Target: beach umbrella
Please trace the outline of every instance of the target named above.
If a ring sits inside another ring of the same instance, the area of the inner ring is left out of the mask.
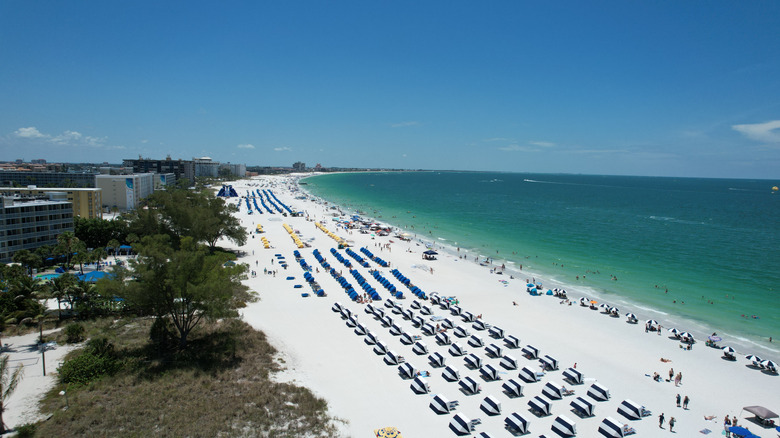
[[[658,325],[658,322],[654,320],[651,319],[651,320],[646,321],[646,324],[649,325],[654,326]]]
[[[675,336],[679,336],[681,332],[677,329],[675,328],[672,328],[668,329],[668,333],[669,332],[675,335]]]
[[[740,426],[732,426],[728,428],[729,432],[738,437],[748,437],[753,436],[752,432],[745,428]]]
[[[687,338],[688,340],[693,341],[693,335],[692,335],[688,332],[680,332],[679,335],[679,337],[683,338]]]
[[[770,360],[766,360],[761,362],[761,365],[766,368],[770,370],[775,370],[777,369],[777,365],[772,361]]]
[[[763,361],[762,360],[760,357],[750,354],[752,355],[748,355],[745,357],[748,361],[755,362],[759,363]]]
[[[632,313],[626,313],[626,316],[628,321],[636,321],[637,319],[636,315]]]
[[[732,347],[726,346],[722,348],[722,350],[725,354],[732,355],[736,352]]]
[[[599,308],[604,309],[608,309],[611,307],[607,304],[605,303],[601,303],[603,304],[599,305]]]
[[[536,286],[532,283],[528,283],[527,286],[529,288],[533,288]]]
[[[719,342],[723,339],[721,337],[717,336],[709,336],[708,339],[713,342]]]
[[[426,250],[428,251],[424,251],[423,254],[430,255],[438,255],[438,253],[436,251],[432,250]]]
[[[581,297],[579,301],[580,301],[581,304],[587,304],[589,300],[587,297]]]

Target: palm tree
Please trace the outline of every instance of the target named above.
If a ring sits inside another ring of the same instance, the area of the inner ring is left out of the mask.
[[[12,257],[13,261],[21,264],[27,269],[28,275],[32,275],[32,269],[39,267],[42,263],[41,257],[37,254],[25,249],[21,249],[23,250],[16,251]]]
[[[2,355],[0,358],[0,434],[5,433],[7,429],[2,416],[6,408],[5,403],[10,397],[10,396],[15,390],[23,374],[23,365],[21,365],[11,374],[8,363],[9,359],[9,355]]]
[[[107,254],[104,248],[103,247],[99,247],[92,250],[91,253],[94,259],[98,264],[98,269],[103,259],[107,258]]]
[[[116,261],[117,256],[117,252],[121,244],[120,243],[117,239],[112,239],[107,243],[108,247],[112,248],[113,254]]]
[[[58,245],[57,246],[57,250],[59,254],[64,254],[66,257],[66,267],[70,269],[70,261],[73,250],[74,247],[79,240],[72,231],[65,231],[57,236]]]
[[[73,245],[72,249],[74,253],[73,256],[73,262],[79,264],[79,269],[81,274],[83,274],[83,264],[90,261],[90,255],[86,248],[86,244],[82,241],[78,241]]]
[[[68,298],[76,278],[76,277],[69,273],[65,273],[53,279],[49,287],[50,292],[52,297],[57,299],[58,303],[58,319],[61,319],[61,301],[64,299],[69,302]]]

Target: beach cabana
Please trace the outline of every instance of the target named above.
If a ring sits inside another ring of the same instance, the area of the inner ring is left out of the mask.
[[[554,358],[548,355],[545,355],[545,356],[539,359],[542,364],[543,365],[545,370],[549,370],[550,371],[559,369],[558,368],[558,361]]]
[[[373,315],[375,313],[375,309],[373,305],[369,303],[364,307],[364,311],[365,313]]]
[[[410,309],[404,309],[402,313],[403,317],[408,320],[412,320],[414,317],[414,312]]]
[[[647,411],[643,407],[636,403],[628,399],[624,399],[618,407],[617,410],[618,413],[631,420],[638,420],[642,418]]]
[[[421,305],[419,301],[415,300],[414,299],[410,305],[413,309],[420,309],[421,307]]]
[[[504,330],[499,327],[495,326],[491,326],[489,330],[489,335],[494,338],[499,339],[503,338],[504,336]]]
[[[430,387],[427,381],[424,377],[420,376],[416,376],[409,387],[417,394],[426,394],[430,392]]]
[[[595,407],[592,403],[581,397],[578,397],[572,401],[570,405],[577,414],[583,417],[592,417],[594,414],[594,409]]]
[[[611,396],[609,391],[610,390],[598,383],[593,383],[587,391],[587,395],[597,401],[605,401],[609,400]]]
[[[486,347],[485,350],[487,355],[496,358],[501,357],[503,353],[503,349],[499,346],[492,343]]]
[[[485,380],[490,381],[500,380],[499,372],[496,368],[489,364],[486,364],[479,368],[480,374]]]
[[[465,365],[473,369],[476,369],[482,366],[482,359],[476,355],[474,354],[469,354],[464,357],[464,359]]]
[[[426,354],[428,353],[428,349],[426,344],[422,341],[418,341],[413,345],[412,350],[415,354],[422,355]]]
[[[418,370],[411,364],[407,362],[403,362],[398,367],[399,375],[404,379],[411,379],[416,377]]]
[[[384,304],[385,307],[392,308],[394,305],[395,304],[393,300],[389,299],[387,299]]]
[[[377,319],[381,321],[385,314],[384,310],[378,307],[375,307],[373,311],[373,313],[376,318]]]
[[[521,351],[526,358],[530,359],[536,359],[538,358],[539,350],[529,344],[529,345],[523,347]]]
[[[456,316],[461,315],[462,311],[461,307],[460,307],[456,305],[450,305],[449,311],[450,309],[451,314]]]
[[[514,379],[510,379],[502,385],[502,387],[507,395],[512,398],[517,397],[521,397],[523,393],[523,385],[515,380]]]
[[[331,308],[333,312],[341,313],[343,306],[340,302],[335,302]]]
[[[573,421],[566,417],[561,415],[556,417],[552,425],[552,430],[562,436],[576,436],[576,425]]]
[[[404,332],[402,328],[396,324],[394,324],[390,327],[389,331],[391,335],[399,336]]]
[[[509,355],[504,355],[501,359],[500,363],[501,364],[499,365],[508,370],[514,370],[518,368],[518,360],[513,357]]]
[[[763,426],[769,425],[769,420],[776,418],[778,418],[778,414],[762,406],[747,406],[742,409],[755,415],[755,420]]]
[[[622,438],[625,436],[623,432],[625,427],[624,424],[610,417],[606,417],[599,425],[598,432],[602,435],[608,438]]]
[[[547,401],[538,396],[536,396],[528,401],[528,405],[533,413],[538,416],[545,416],[550,415],[551,406],[550,402]]]
[[[454,329],[454,334],[459,337],[464,338],[470,335],[469,331],[463,327],[459,326]]]
[[[528,433],[528,426],[529,424],[527,420],[517,413],[512,413],[503,420],[507,428],[513,431],[518,434],[524,434]]]
[[[505,344],[510,348],[520,348],[520,339],[512,335],[505,335],[504,340]]]
[[[436,331],[435,327],[433,324],[429,323],[424,323],[421,329],[422,331],[425,335],[431,336],[435,335]]]
[[[450,336],[446,333],[442,332],[436,334],[435,338],[436,342],[440,345],[447,345],[451,344],[451,340]]]
[[[421,327],[425,324],[425,321],[423,317],[419,316],[416,316],[412,318],[412,324],[416,326]]]
[[[373,332],[369,330],[366,334],[364,340],[367,344],[372,345],[376,343],[378,339],[376,334]]]
[[[528,383],[534,382],[538,382],[538,377],[536,372],[532,370],[527,367],[523,367],[520,371],[518,376],[524,381]]]
[[[405,362],[405,358],[403,356],[399,355],[394,351],[389,349],[385,355],[384,360],[388,365],[397,365]]]
[[[488,396],[483,399],[480,405],[480,409],[488,415],[494,416],[496,415],[500,415],[502,410],[501,406],[501,402],[492,396]]]
[[[476,347],[480,347],[484,346],[484,343],[481,337],[476,335],[471,335],[468,341],[469,345],[476,348]]]
[[[357,324],[355,327],[354,331],[356,335],[362,336],[366,334],[367,332],[366,328],[361,324]]]
[[[434,301],[432,296],[432,303],[437,304],[439,305],[440,309],[444,310],[448,310],[451,304],[450,303],[448,300],[438,300]]]
[[[436,413],[440,415],[444,414],[448,414],[453,410],[459,405],[459,401],[450,401],[441,394],[436,394],[433,398],[429,406]]]
[[[393,319],[391,316],[387,315],[381,318],[381,322],[383,326],[387,327],[391,327],[393,324]]]
[[[433,313],[430,307],[426,305],[422,305],[420,309],[420,313],[424,315],[432,315]]]
[[[451,344],[449,350],[448,348],[449,353],[453,356],[461,356],[465,354],[465,350],[456,342]]]
[[[394,314],[403,315],[404,309],[402,304],[398,303],[397,303],[393,306],[392,311]]]
[[[477,330],[484,330],[489,329],[490,325],[479,319],[477,319],[473,322],[472,327]]]
[[[562,399],[565,394],[565,390],[562,385],[552,381],[546,383],[542,390],[542,393],[552,400]]]
[[[340,313],[341,311],[341,316],[346,319],[347,319],[353,316],[352,312],[347,308],[346,307],[342,307]]]
[[[467,393],[472,394],[478,394],[481,390],[481,386],[472,378],[467,376],[461,379],[460,379],[458,383],[461,388]]]
[[[569,381],[572,384],[582,384],[584,377],[582,373],[573,368],[569,368],[563,371],[563,375],[564,379]]]
[[[441,326],[446,328],[451,329],[455,328],[456,325],[455,322],[448,318],[446,318],[441,321]]]
[[[404,332],[400,335],[400,340],[402,344],[410,345],[414,343],[413,337],[408,333]]]
[[[452,431],[458,435],[468,435],[475,430],[476,425],[480,424],[482,422],[478,419],[470,420],[461,413],[457,413],[449,423],[449,427]]]
[[[386,344],[381,341],[377,340],[374,346],[373,352],[374,351],[377,355],[386,355],[389,350]]]
[[[450,366],[446,366],[442,373],[442,377],[446,380],[452,382],[460,380],[460,376],[459,371],[457,368]]]
[[[464,322],[472,322],[476,320],[476,317],[470,312],[464,312],[461,314],[461,318],[462,318]]]
[[[428,357],[430,364],[434,367],[443,367],[445,363],[445,357],[439,353],[435,352],[428,356]]]

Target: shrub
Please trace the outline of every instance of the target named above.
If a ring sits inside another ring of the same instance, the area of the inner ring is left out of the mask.
[[[34,423],[28,423],[21,426],[19,426],[15,429],[17,438],[33,438],[35,435],[38,426]]]
[[[108,339],[104,337],[97,338],[91,339],[87,342],[86,349],[87,352],[96,356],[107,357],[115,357],[114,350],[114,346]]]
[[[72,323],[67,325],[65,329],[66,339],[66,343],[76,343],[81,342],[84,338],[85,332],[85,328],[80,324],[76,323]]]
[[[60,383],[68,384],[85,385],[105,375],[111,375],[118,371],[121,367],[120,363],[114,356],[104,356],[96,355],[90,351],[86,351],[80,355],[63,363],[58,370]]]

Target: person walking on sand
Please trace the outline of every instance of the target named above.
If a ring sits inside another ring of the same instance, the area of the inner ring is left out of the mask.
[[[662,428],[663,430],[664,419],[664,415],[662,412],[659,416],[659,428]]]
[[[669,421],[669,431],[672,432],[673,432],[673,428],[676,421],[674,417],[671,417]]]
[[[688,404],[690,400],[688,396],[686,395],[683,400],[683,404],[682,405],[683,409],[688,409]]]
[[[669,381],[673,381],[672,380],[674,377],[674,372],[673,368],[670,368],[669,373]]]
[[[679,408],[681,405],[681,397],[679,393],[676,396],[676,406]]]
[[[675,382],[675,386],[679,386],[681,382],[682,376],[680,371],[675,377],[674,382]]]

